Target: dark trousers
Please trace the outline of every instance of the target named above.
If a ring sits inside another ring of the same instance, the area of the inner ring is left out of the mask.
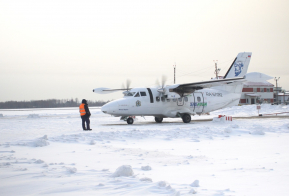
[[[90,121],[89,117],[81,116],[82,122],[82,126],[83,130],[88,129],[90,129]],[[85,128],[85,121],[86,123],[87,126]]]

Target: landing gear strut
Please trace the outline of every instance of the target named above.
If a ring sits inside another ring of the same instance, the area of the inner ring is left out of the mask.
[[[127,117],[127,124],[133,124],[134,121],[133,118],[129,117],[128,119]]]
[[[155,121],[158,123],[162,123],[163,119],[162,117],[155,117]]]
[[[190,123],[191,119],[191,115],[189,114],[183,114],[182,119],[184,123]]]

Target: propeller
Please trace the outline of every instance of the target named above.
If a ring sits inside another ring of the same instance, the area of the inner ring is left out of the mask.
[[[160,86],[158,79],[157,82],[158,86],[162,87],[158,89],[158,91],[160,94],[164,94],[165,92],[165,84],[167,80],[167,78],[164,74],[162,77],[161,84]]]
[[[160,84],[159,80],[156,80],[156,85],[161,87],[162,89],[164,87],[167,80],[167,78],[164,74],[162,77],[161,84]]]
[[[128,91],[132,88],[130,88],[131,80],[127,79],[126,84],[127,85],[122,84],[122,89]]]

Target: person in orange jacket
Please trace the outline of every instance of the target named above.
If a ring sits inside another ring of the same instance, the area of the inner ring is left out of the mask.
[[[82,102],[82,104],[80,104],[79,109],[80,114],[82,121],[82,127],[84,131],[88,131],[93,130],[90,127],[90,119],[89,119],[91,115],[91,114],[88,107],[87,100],[83,99]],[[86,127],[85,125],[86,122]]]

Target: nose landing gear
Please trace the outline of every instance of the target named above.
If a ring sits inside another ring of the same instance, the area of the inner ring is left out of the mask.
[[[163,118],[161,117],[155,117],[155,121],[158,123],[161,123],[163,120]]]
[[[127,124],[133,124],[134,121],[133,118],[129,117],[128,119],[127,117]]]

